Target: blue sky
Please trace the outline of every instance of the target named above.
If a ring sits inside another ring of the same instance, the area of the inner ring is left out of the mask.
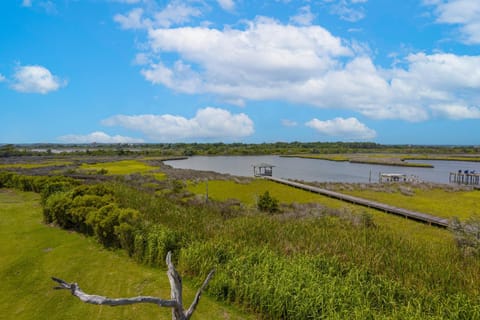
[[[480,144],[480,0],[325,0],[295,1],[201,0],[181,1],[171,0],[2,0],[0,7],[0,143],[52,143],[197,142],[357,141],[371,141],[386,144]]]

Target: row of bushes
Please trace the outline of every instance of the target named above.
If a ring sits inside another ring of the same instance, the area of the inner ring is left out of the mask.
[[[0,172],[0,187],[13,188],[23,191],[29,191],[41,194],[42,198],[44,222],[55,224],[63,228],[76,231],[94,237],[103,245],[110,248],[118,248],[125,249],[129,255],[139,262],[154,266],[163,265],[167,251],[178,253],[184,237],[179,232],[175,232],[159,224],[151,224],[143,218],[142,214],[136,209],[122,207],[115,191],[115,186],[110,184],[98,184],[86,185],[76,180],[60,176],[33,176],[21,175],[11,172]]]
[[[36,176],[22,175],[11,172],[5,171],[0,173],[0,188],[14,188],[19,190],[40,193],[42,197],[42,204],[44,204],[47,198],[51,195],[56,192],[68,190],[81,184],[80,182],[72,178],[61,176]]]
[[[164,265],[164,260],[168,251],[178,252],[183,241],[181,235],[159,224],[151,224],[144,220],[142,214],[136,209],[120,207],[114,193],[114,187],[110,185],[99,184],[95,185],[84,185],[76,187],[69,191],[53,193],[46,201],[44,207],[44,218],[46,223],[53,223],[67,229],[72,229],[96,237],[101,244],[107,247],[125,249],[129,255],[139,262],[154,266]]]
[[[46,199],[43,212],[45,223],[54,223],[63,228],[75,230],[90,235],[94,235],[100,243],[108,247],[124,248],[132,255],[133,249],[134,234],[140,224],[139,214],[137,210],[126,208],[121,208],[115,203],[112,191],[102,185],[97,185],[87,186],[85,185],[74,188],[69,191],[55,192]]]

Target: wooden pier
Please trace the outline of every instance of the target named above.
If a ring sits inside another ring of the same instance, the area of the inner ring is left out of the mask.
[[[479,173],[462,171],[457,171],[459,172],[451,172],[449,176],[449,182],[452,183],[471,185],[480,185],[480,175]]]
[[[447,228],[449,224],[448,219],[438,217],[423,213],[400,208],[377,202],[340,193],[295,182],[283,179],[271,177],[263,177],[266,179],[301,189],[351,203],[379,210],[385,212],[405,217],[417,221],[423,222],[438,227]]]

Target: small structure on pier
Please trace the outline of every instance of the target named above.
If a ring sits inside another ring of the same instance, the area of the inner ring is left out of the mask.
[[[457,172],[451,172],[449,176],[449,182],[452,183],[471,185],[480,185],[480,173],[476,173],[475,171],[470,171],[466,170],[464,171],[460,170]]]
[[[273,173],[273,169],[274,165],[269,164],[265,163],[259,163],[261,164],[253,165],[254,171],[254,176],[256,177],[269,176],[271,177]]]
[[[395,173],[379,173],[379,181],[380,183],[387,182],[403,182],[418,183],[422,181],[418,176],[414,175],[407,176],[407,174]]]
[[[407,180],[407,176],[406,174],[396,173],[380,173],[379,176],[379,181],[380,183],[385,182],[406,182]]]

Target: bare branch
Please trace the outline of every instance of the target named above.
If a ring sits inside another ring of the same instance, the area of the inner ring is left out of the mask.
[[[210,271],[202,285],[197,292],[193,301],[189,308],[185,313],[185,316],[187,320],[191,317],[197,306],[199,302],[201,295],[212,278],[215,272],[215,269],[214,269]]]
[[[182,281],[181,277],[176,270],[171,260],[171,252],[169,251],[166,257],[166,263],[168,268],[167,273],[171,288],[171,299],[177,302],[177,306],[172,309],[172,319],[177,320],[175,319],[182,320],[186,318],[183,308],[183,300],[182,291],[183,293],[182,285]]]
[[[140,303],[150,303],[155,304],[162,307],[178,307],[176,300],[167,300],[155,297],[149,296],[140,296],[128,298],[117,298],[115,299],[97,295],[93,295],[87,294],[81,290],[77,283],[68,283],[63,280],[58,278],[52,277],[52,279],[61,285],[54,288],[55,289],[67,289],[71,291],[72,295],[76,296],[83,302],[92,304],[101,305],[117,306],[124,305],[128,305]]]
[[[212,278],[214,274],[215,270],[211,271],[196,294],[190,308],[185,312],[183,308],[182,285],[182,281],[181,277],[176,270],[171,260],[171,252],[168,252],[166,258],[166,263],[168,268],[167,273],[171,287],[171,299],[167,300],[155,297],[147,296],[140,296],[128,298],[119,298],[115,299],[97,295],[93,295],[87,294],[81,290],[77,283],[69,283],[61,279],[52,276],[52,280],[60,284],[53,289],[61,289],[70,290],[71,294],[77,297],[83,302],[92,304],[113,306],[128,305],[139,303],[151,303],[163,307],[168,307],[172,308],[172,320],[187,320],[191,317],[199,302],[201,295]]]

